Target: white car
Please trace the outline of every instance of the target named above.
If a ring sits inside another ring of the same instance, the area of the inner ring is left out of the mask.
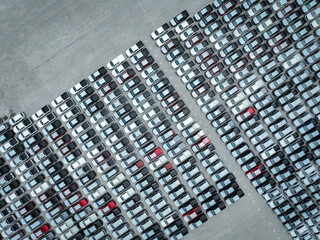
[[[159,167],[164,164],[168,162],[168,158],[167,160],[166,156],[162,155],[160,157],[155,160],[153,160],[150,164],[150,169],[153,170],[157,169]]]
[[[30,137],[36,133],[37,131],[38,130],[36,126],[32,126],[27,129],[23,131],[18,134],[18,139],[21,141],[23,141],[29,137]]]
[[[46,116],[40,119],[37,124],[39,128],[43,127],[51,122],[56,119],[56,115],[53,113],[51,113]]]
[[[193,18],[190,18],[186,20],[181,23],[177,26],[175,28],[176,33],[179,34],[181,33],[187,28],[194,22],[192,19]]]
[[[105,148],[106,147],[102,144],[97,147],[88,152],[87,155],[88,158],[91,159],[99,153],[103,151]]]
[[[19,138],[12,138],[1,146],[0,145],[0,150],[3,154],[4,153],[11,149],[15,146],[20,142],[18,139]]]
[[[31,191],[31,195],[32,197],[36,197],[40,195],[40,193],[41,193],[47,190],[50,186],[48,183],[49,182],[45,182],[43,183],[33,190]]]
[[[117,185],[121,182],[125,180],[125,175],[122,173],[119,174],[107,182],[107,186],[110,188],[112,188]]]
[[[78,127],[72,131],[72,135],[75,137],[76,137],[82,132],[86,129],[87,129],[92,125],[88,122],[84,122],[86,123],[80,124],[82,125]]]
[[[62,240],[66,240],[70,238],[79,232],[79,229],[77,225],[74,226],[62,234],[61,237]]]
[[[195,121],[193,119],[191,116],[188,116],[184,121],[180,122],[177,124],[177,128],[180,130],[182,130]]]
[[[160,222],[163,227],[165,227],[171,224],[172,223],[179,217],[176,211],[173,212],[168,215],[163,219],[160,221],[162,222]]]
[[[139,41],[127,50],[126,51],[126,55],[129,57],[133,56],[136,53],[141,50],[144,46],[145,45],[141,42],[143,41]]]
[[[189,81],[195,77],[200,73],[198,69],[194,69],[196,70],[191,71],[182,77],[181,76],[181,81],[184,83],[188,83]]]
[[[153,65],[149,67],[141,73],[141,77],[145,79],[147,78],[159,68],[160,67],[156,64],[153,64]]]
[[[42,117],[46,115],[51,111],[51,107],[48,105],[46,105],[40,109],[35,113],[32,115],[32,119],[36,121],[37,120],[38,120]]]
[[[55,229],[58,234],[59,232],[59,234],[65,231],[73,225],[74,225],[74,220],[72,218],[68,218],[70,219],[66,220]]]
[[[187,63],[182,66],[182,67],[178,69],[176,73],[177,73],[178,76],[182,76],[183,75],[193,67],[196,65],[192,62],[194,61],[191,61]]]
[[[73,100],[70,100],[61,105],[56,109],[56,112],[60,115],[67,111],[76,104],[74,102]]]
[[[15,133],[18,133],[30,126],[32,123],[32,122],[31,118],[27,118],[17,124],[12,128]]]
[[[121,54],[108,63],[107,64],[107,68],[111,70],[112,69],[113,69],[124,61],[125,61],[125,56],[124,58],[123,54]]]
[[[226,104],[230,107],[231,107],[238,103],[246,98],[246,95],[242,92],[238,93],[237,95],[230,99],[226,101]]]
[[[101,186],[92,193],[88,195],[88,199],[89,201],[93,201],[95,200],[101,196],[105,193],[107,192],[107,190],[105,186]]]
[[[169,25],[166,23],[164,24],[151,33],[151,37],[155,40],[161,36],[163,34],[169,29]]]
[[[173,37],[173,35],[169,33],[172,33],[170,32],[168,33],[167,33],[162,36],[158,39],[156,41],[156,45],[159,47],[163,46],[167,41]]]
[[[264,84],[263,80],[260,79],[250,86],[244,89],[244,92],[248,95],[252,94],[254,92],[260,88],[261,88],[265,85]]]
[[[121,203],[128,199],[130,197],[134,195],[135,194],[135,190],[131,187],[130,188],[125,191],[125,192],[121,194],[117,197],[117,201]]]
[[[59,96],[51,102],[51,105],[54,107],[56,107],[60,105],[66,101],[70,98],[70,94],[66,92],[65,92]]]
[[[72,164],[68,166],[68,171],[71,172],[75,171],[77,169],[86,163],[86,159],[83,157],[80,158],[74,162]]]
[[[73,108],[64,114],[61,118],[62,121],[65,122],[69,121],[70,120],[74,117],[79,113],[80,113],[80,109],[77,107],[75,107]]]
[[[98,215],[95,213],[90,214],[86,219],[85,219],[80,222],[79,225],[81,228],[85,228],[89,225],[94,222],[98,219]]]
[[[26,117],[25,113],[21,112],[23,113],[20,113],[16,115],[11,118],[10,117],[9,123],[11,126],[15,125],[20,122]]]
[[[231,110],[234,115],[236,115],[242,112],[246,109],[250,107],[251,103],[248,99],[243,100],[241,103],[240,103],[234,107],[232,108],[231,109]]]
[[[116,77],[118,76],[128,68],[129,68],[129,66],[128,62],[124,62],[124,63],[118,66],[114,69],[113,68],[112,74],[115,78]]]
[[[88,86],[88,81],[85,79],[84,79],[78,83],[71,88],[70,91],[71,94],[75,94],[82,90],[84,87]]]

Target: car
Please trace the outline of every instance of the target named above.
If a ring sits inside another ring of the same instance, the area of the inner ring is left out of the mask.
[[[170,25],[166,23],[164,24],[160,27],[156,29],[156,30],[151,33],[151,37],[155,40],[159,38],[162,35],[171,27],[168,26]]]
[[[183,214],[183,218],[187,223],[191,221],[197,217],[202,214],[202,211],[200,207],[196,207],[196,208],[190,211],[184,215]]]
[[[199,11],[195,14],[194,15],[193,17],[195,21],[200,21],[203,17],[207,15],[211,12],[213,11],[213,9],[211,5],[210,4],[206,6]]]
[[[61,105],[61,104],[65,102],[69,99],[70,99],[70,94],[66,92],[65,92],[59,96],[51,102],[51,104],[53,107],[57,107]]]
[[[90,86],[86,88],[79,93],[75,95],[76,102],[77,100],[78,102],[82,101],[94,93],[94,89]],[[101,81],[96,82],[95,84],[99,82]]]
[[[79,92],[87,86],[88,86],[89,83],[88,82],[86,79],[84,79],[82,80],[71,88],[70,91],[71,94],[75,94]]]
[[[17,145],[20,141],[19,142],[18,138],[13,138],[11,139],[3,144],[3,145],[0,146],[0,150],[3,154],[4,153],[8,151]],[[26,142],[23,144],[26,146],[25,144]]]
[[[61,120],[64,122],[68,122],[66,121],[70,120],[78,114],[80,113],[80,109],[77,107],[73,107],[73,108],[64,114],[61,118]]]
[[[171,27],[175,27],[175,26],[183,21],[189,17],[189,13],[185,10],[183,11],[169,21],[169,22],[171,26]]]
[[[29,150],[29,154],[32,155],[36,154],[37,153],[46,147],[47,147],[48,143],[47,141],[43,139],[44,140],[42,140],[35,144],[31,146],[31,148]]]
[[[197,98],[198,97],[209,90],[210,89],[210,85],[208,83],[204,83],[204,84],[200,86],[200,87],[196,89],[191,92],[191,96],[194,98]]]
[[[91,74],[88,78],[90,82],[93,82],[104,76],[107,72],[107,71],[105,67],[100,67],[98,70]]]
[[[120,84],[122,84],[128,80],[135,75],[135,74],[134,70],[130,68],[129,70],[123,73],[117,78],[117,82]]]
[[[248,172],[246,175],[248,178],[248,179],[252,180],[258,176],[266,170],[265,166],[262,164],[259,165]]]
[[[190,71],[183,76],[181,77],[181,81],[184,83],[186,83],[193,79],[195,77],[199,75],[200,73],[199,69],[198,68],[194,68],[194,69]]]
[[[22,153],[25,149],[25,147],[21,144],[19,145],[18,145],[5,154],[5,158],[8,160],[10,160]]]
[[[162,47],[165,43],[174,37],[174,32],[172,31],[168,31],[170,32],[166,33],[160,37],[160,38],[156,40],[156,44],[158,47]]]
[[[167,43],[164,44],[161,48],[161,52],[164,54],[166,54],[174,48],[178,46],[180,43],[178,39],[176,38],[173,39]]]
[[[102,87],[98,92],[98,94],[102,97],[106,95],[112,91],[117,87],[117,84],[113,81],[108,84]],[[81,107],[84,109],[90,105],[89,101],[87,98],[87,100],[82,103],[81,102]],[[96,96],[98,95],[93,95],[92,97],[88,98],[94,101],[96,101],[95,99],[96,97],[93,98],[93,96]],[[85,102],[88,101],[88,103]]]
[[[157,65],[156,63],[152,65],[145,70],[141,73],[141,77],[145,79],[149,77],[150,75],[156,72],[159,68],[158,63]]]
[[[243,122],[246,119],[251,116],[255,113],[255,109],[252,107],[249,108],[240,114],[236,116],[236,120],[239,122]]]
[[[213,78],[215,74],[216,74],[222,70],[223,68],[223,64],[221,63],[219,63],[212,68],[206,71],[205,74],[207,78]]]
[[[195,45],[197,43],[198,43],[204,39],[204,37],[202,33],[199,33],[197,34],[190,39],[186,41],[185,46],[188,50],[189,49]]]
[[[212,65],[218,62],[218,58],[217,56],[213,56],[211,57],[207,60],[201,63],[200,66],[201,70],[205,71],[209,69]]]
[[[41,118],[46,115],[52,110],[50,106],[48,105],[46,105],[40,109],[35,113],[32,115],[32,119],[35,121],[39,120]]]
[[[214,22],[218,17],[219,16],[215,13],[212,13],[203,18],[199,21],[199,25],[201,28],[205,28],[206,26],[212,22]]]
[[[175,28],[176,33],[179,34],[185,30],[187,28],[194,22],[192,18],[189,18],[187,19],[179,24],[179,26],[178,24]]]
[[[56,113],[55,115],[52,111],[52,113],[50,113],[46,116],[45,116],[39,120],[37,124],[39,126],[37,127],[42,127],[42,128],[52,122],[57,118]]]
[[[185,74],[195,66],[194,62],[193,61],[189,61],[189,62],[185,64],[176,71],[177,75],[180,76],[184,75]]]
[[[12,127],[13,126],[17,124],[22,121],[22,120],[26,118],[26,114],[22,112],[23,113],[19,113],[15,115],[9,119],[9,123]]]
[[[71,151],[76,148],[76,146],[75,142],[72,142],[68,144],[64,147],[58,151],[58,155],[61,157],[64,156]]]
[[[180,39],[183,41],[187,40],[190,37],[196,33],[199,29],[196,25],[194,25],[188,28],[183,32],[180,35]]]
[[[124,58],[123,54],[121,54],[108,63],[107,64],[107,68],[111,70],[112,69],[113,69],[119,65],[123,62],[125,61],[125,56]]]
[[[144,48],[144,43],[143,45],[142,41],[140,41],[138,42],[128,49],[126,51],[126,55],[129,57],[131,57],[143,48]]]
[[[67,123],[66,125],[68,129],[71,129],[78,125],[85,120],[85,116],[82,114],[77,115],[75,118],[74,118],[68,122]]]
[[[102,109],[103,109],[104,105],[102,101],[99,101],[97,102],[93,105],[88,108],[85,112],[85,114],[89,117],[91,116],[98,111]]]
[[[161,102],[161,106],[165,108],[177,101],[180,97],[178,94],[178,93],[175,92],[163,100]]]

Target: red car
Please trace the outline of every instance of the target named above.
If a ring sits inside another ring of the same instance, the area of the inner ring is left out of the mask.
[[[116,207],[116,205],[114,201],[111,201],[104,206],[98,210],[98,212],[100,215],[104,215],[114,208]]]
[[[50,142],[54,141],[66,133],[66,129],[63,127],[60,128],[54,132],[50,134],[49,138],[48,136],[49,142]]]
[[[179,110],[185,106],[184,102],[181,100],[179,100],[179,101],[170,107],[166,110],[167,114],[171,115],[175,113],[175,112]]]
[[[237,5],[237,2],[234,0],[232,0],[228,2],[219,8],[218,11],[220,15],[224,15],[225,13],[233,8]]]
[[[162,107],[166,108],[167,107],[171,104],[178,100],[179,98],[178,92],[177,94],[176,92],[174,93],[167,98],[161,101],[161,103]]]
[[[154,151],[144,157],[144,159],[146,162],[150,162],[154,159],[162,154],[162,150],[160,148],[156,148]]]
[[[67,154],[71,151],[76,148],[76,144],[73,142],[69,143],[68,145],[64,147],[59,151],[58,150],[58,155],[61,157],[65,156]]]
[[[139,72],[143,70],[144,68],[148,66],[154,62],[154,60],[152,56],[148,56],[148,57],[144,59],[137,64],[136,65],[137,72],[138,70]]]
[[[216,56],[214,56],[212,57],[206,61],[201,64],[200,63],[200,68],[204,71],[208,70],[212,65],[218,62],[218,57]]]
[[[242,122],[243,121],[255,113],[255,109],[252,107],[249,108],[237,116],[236,119],[238,122]]]
[[[185,45],[186,48],[189,49],[197,43],[203,40],[204,38],[203,34],[201,33],[199,33],[193,37],[186,42]]]
[[[174,39],[168,43],[163,46],[162,45],[161,52],[164,54],[166,54],[171,50],[176,47],[180,44],[179,40],[176,38]]]
[[[263,45],[261,46],[249,53],[249,56],[252,61],[254,59],[267,50],[267,49],[266,45]]]
[[[218,64],[212,68],[207,71],[206,72],[205,74],[207,78],[212,78],[212,77],[223,69],[223,65],[220,63]]]
[[[98,93],[99,93],[100,96],[104,96],[113,90],[117,87],[116,83],[113,81],[111,82],[107,85],[101,88]]]
[[[104,151],[102,154],[95,158],[94,158],[93,162],[92,160],[93,165],[97,166],[98,165],[102,162],[109,158],[110,156],[110,155],[109,151]]]
[[[67,189],[66,189],[60,192],[59,195],[62,199],[66,198],[72,193],[76,191],[77,191],[78,187],[76,183],[71,184]]]
[[[200,207],[196,207],[196,208],[187,213],[183,216],[183,219],[187,222],[189,222],[197,217],[202,214],[202,211]]]
[[[195,98],[199,97],[202,94],[206,92],[210,89],[210,85],[207,83],[203,84],[202,86],[195,90],[191,92],[192,97]]]
[[[292,4],[289,5],[277,13],[277,17],[280,19],[284,17],[295,9],[294,5]]]
[[[54,189],[50,189],[46,191],[46,192],[39,196],[37,201],[40,203],[41,203],[52,197],[55,193]]]
[[[273,48],[273,52],[276,54],[278,54],[290,45],[290,40],[288,39],[284,41],[280,44]]]
[[[40,141],[34,145],[29,149],[29,154],[32,155],[36,154],[37,153],[46,147],[47,147],[48,143],[46,140],[42,140]]]
[[[195,152],[197,152],[202,149],[202,148],[206,146],[210,143],[210,139],[207,137],[204,138],[192,146],[192,150]]]
[[[200,54],[195,58],[195,61],[200,64],[202,62],[207,58],[211,56],[214,52],[215,51],[211,48],[208,49]]]
[[[268,41],[269,46],[271,46],[271,47],[278,43],[278,42],[282,40],[286,37],[285,33],[282,32],[278,34],[274,37],[273,37],[270,39]]]
[[[34,239],[36,239],[40,237],[46,233],[50,230],[50,226],[46,224],[44,225],[37,230],[31,234],[31,238]]]
[[[244,58],[240,60],[239,61],[231,66],[230,67],[230,71],[233,73],[237,71],[248,63],[248,60],[245,58]]]
[[[68,134],[64,136],[54,143],[53,147],[54,149],[58,149],[60,148],[67,143],[71,141],[71,136]]]
[[[70,211],[72,214],[78,211],[88,204],[88,203],[86,199],[81,199],[78,203],[71,207],[70,206]]]
[[[264,165],[262,164],[260,164],[260,165],[256,167],[249,171],[246,175],[248,178],[249,179],[251,180],[255,178],[265,171],[266,170]]]
[[[120,84],[122,84],[129,79],[135,75],[135,71],[132,69],[130,69],[117,78],[117,82]]]

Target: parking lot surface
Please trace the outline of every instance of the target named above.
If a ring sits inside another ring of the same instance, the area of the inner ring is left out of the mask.
[[[0,91],[0,115],[25,112],[29,117],[38,110],[84,78],[109,62],[121,53],[125,56],[125,51],[134,44],[141,40],[151,56],[185,103],[190,111],[190,115],[201,127],[215,148],[216,152],[229,172],[235,176],[235,181],[244,194],[239,200],[223,209],[218,215],[211,217],[195,230],[191,230],[189,225],[189,232],[183,239],[257,239],[257,235],[262,239],[291,239],[286,230],[262,196],[258,194],[217,133],[187,89],[160,51],[151,37],[150,33],[185,9],[192,15],[206,5],[207,1],[174,1],[162,2],[138,1],[130,2],[120,1],[96,2],[78,1],[62,3],[57,1],[48,3],[36,1],[26,3],[8,3],[3,6],[6,13],[11,12],[16,14],[0,14],[5,23],[1,30],[3,40],[0,47],[4,53],[1,57],[1,69],[3,76],[0,80],[2,87]],[[155,102],[154,106],[161,108],[160,112],[165,113],[152,89],[130,62],[129,58],[125,58],[141,79]],[[121,90],[123,96],[127,102],[138,114],[139,118],[143,120],[143,115],[135,105],[130,96],[130,92]],[[140,234],[123,208],[120,212],[136,236]],[[217,188],[210,175],[202,165],[198,158],[196,165],[213,186]],[[163,185],[159,185],[163,196],[174,209],[178,211],[173,200],[165,190]],[[188,185],[182,173],[178,171],[178,177],[191,195],[199,201]],[[143,124],[151,134],[156,144],[163,147],[145,120]],[[181,133],[170,116],[166,115],[172,125],[172,129],[181,137]],[[150,210],[143,197],[141,201],[152,218],[156,221],[156,216]],[[125,169],[117,158],[116,164],[121,172],[126,173]],[[81,101],[75,101],[83,115],[87,109],[81,106]],[[103,186],[106,182],[99,173],[96,178],[100,181]],[[182,136],[182,141],[191,152],[191,146]],[[97,123],[91,125],[101,139],[100,132],[96,127]],[[96,88],[94,93],[99,94],[99,99],[103,102],[103,96]],[[117,84],[117,89],[123,88],[113,75],[113,79]],[[163,151],[166,158],[171,159],[169,151]],[[141,147],[134,147],[134,152],[141,158],[138,151]],[[63,114],[59,114],[55,107],[52,112],[58,113],[59,120]],[[116,112],[107,108],[111,117]],[[136,192],[140,192],[137,186],[131,183]],[[112,199],[116,199],[117,195],[113,194],[109,188]],[[151,175],[157,178],[156,172],[149,171]],[[260,156],[258,152],[253,148],[254,155]],[[224,104],[223,100],[218,98],[219,104]],[[125,124],[119,129],[125,132]],[[83,144],[78,142],[78,146],[83,148]],[[89,121],[88,113],[84,117]],[[73,136],[73,140],[77,141],[77,137]],[[113,70],[107,70],[110,75]],[[70,99],[76,99],[74,94]],[[104,100],[105,106],[110,106]],[[75,129],[69,129],[69,134]],[[88,153],[84,150],[84,157]],[[131,178],[125,174],[126,179]],[[94,87],[94,81],[90,85]]]

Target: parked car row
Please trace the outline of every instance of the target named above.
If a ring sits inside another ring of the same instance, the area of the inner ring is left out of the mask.
[[[308,128],[302,131],[309,134],[300,136],[283,117],[279,108],[288,113],[288,117],[297,128],[309,121],[316,126],[312,115],[318,116],[317,98],[318,86],[312,78],[313,73],[308,69],[300,71],[309,64],[313,64],[311,69],[316,72],[319,68],[314,64],[315,60],[317,42],[312,34],[308,37],[304,37],[308,32],[309,26],[304,26],[307,21],[314,21],[310,24],[316,31],[319,26],[311,15],[317,13],[315,1],[307,5],[299,1],[291,5],[284,1],[274,2],[270,8],[265,2],[246,1],[241,4],[233,0],[223,4],[216,0],[212,6],[218,9],[216,13],[209,4],[191,18],[186,17],[176,24],[175,32],[169,27],[155,37],[157,45],[162,47],[162,53],[168,54],[167,60],[172,62],[172,66],[190,91],[206,82],[195,63],[200,64],[200,69],[206,71],[205,76],[209,77],[215,91],[209,91],[198,98],[197,102],[210,121],[219,116],[222,121],[212,122],[221,138],[234,156],[241,157],[236,159],[260,194],[273,189],[277,182],[286,182],[287,178],[295,176],[295,172],[305,189],[309,189],[312,184],[305,180],[308,175],[317,180],[319,173],[311,163],[314,158],[318,156],[319,142],[317,130]],[[225,113],[225,106],[220,104],[218,100],[214,98],[215,93],[219,93],[221,98],[235,115],[237,120],[249,139],[251,143],[260,154],[265,164],[253,155],[229,113]],[[300,229],[289,232],[294,237],[299,235],[308,237],[307,228],[302,228],[299,224],[292,229]],[[301,10],[290,12],[299,5],[304,13],[311,12],[306,19],[299,20]],[[264,18],[274,12],[277,18],[283,21],[279,25],[275,17]],[[227,23],[227,29],[223,27],[222,21],[218,19],[218,15],[224,15],[222,20]],[[319,209],[314,201],[310,209]],[[258,30],[264,32],[261,37],[257,37]],[[228,70],[223,70],[223,64],[230,66]],[[255,66],[258,70],[258,75],[252,72]],[[294,48],[299,50],[300,54],[294,54]],[[291,161],[284,160],[285,153]],[[178,53],[176,58],[170,51]],[[274,90],[272,95],[268,94],[270,89]],[[311,216],[306,209],[305,216]],[[240,7],[248,11],[239,11]],[[178,39],[185,42],[180,45]],[[190,49],[190,55],[184,49]],[[312,108],[310,113],[306,106]],[[205,28],[203,33],[198,29]],[[257,25],[257,29],[253,29],[253,25]],[[308,173],[302,169],[310,169]],[[269,131],[265,128],[264,124],[268,126]],[[202,36],[208,36],[208,41]],[[190,56],[195,56],[194,62]],[[206,25],[207,20],[212,24]],[[181,35],[176,38],[175,33]],[[269,173],[264,165],[270,169]],[[207,70],[212,67],[211,73]],[[284,150],[279,153],[280,147]],[[304,227],[307,223],[302,221]],[[253,61],[253,66],[248,62]],[[239,85],[235,85],[235,79]],[[264,85],[268,82],[268,88]],[[304,156],[308,156],[304,162]],[[294,158],[297,162],[291,162]],[[286,226],[292,226],[288,222]],[[270,172],[274,175],[272,179]],[[242,56],[247,53],[247,57]],[[300,28],[299,32],[295,30]]]
[[[204,176],[200,171],[198,167],[196,167],[195,160],[189,150],[186,150],[185,147],[179,149],[180,153],[176,154],[174,159],[174,163],[178,165],[178,170],[184,173],[182,174],[188,182],[190,186],[194,189],[195,193],[200,196],[199,200],[203,203],[205,207],[208,211],[210,216],[215,215],[225,207],[223,202],[219,201],[219,195],[215,194],[215,188],[208,183]],[[155,133],[158,137],[158,141],[163,144],[164,149],[169,151],[169,157],[171,149],[184,145],[179,135],[175,134],[168,124],[167,126],[162,132]],[[159,114],[160,110],[158,107],[152,107],[149,103],[151,98],[143,99],[145,102],[136,106],[142,105],[143,110],[147,104],[150,109],[144,110],[139,112],[147,114],[149,115],[150,111],[153,115],[157,113]],[[162,78],[163,74],[161,70],[161,72],[156,72],[152,75],[145,81],[154,83],[155,81],[159,82]],[[176,177],[171,181],[170,186],[175,183],[174,187],[179,187],[180,182]],[[151,167],[155,169],[154,165],[163,164],[159,156],[159,160],[151,162]],[[170,115],[176,111],[174,105],[171,109],[169,107],[166,112]],[[201,182],[201,183],[204,188],[203,191],[196,190],[196,185]],[[191,117],[188,117],[183,123],[187,125],[193,121]],[[145,92],[144,96],[142,95],[141,97],[150,97],[150,93]],[[155,93],[158,93],[152,89],[154,89],[155,84],[152,84],[151,90]],[[188,194],[184,194],[184,199],[189,199]],[[203,219],[197,223],[198,227],[200,223],[206,219],[202,217]],[[168,120],[162,118],[162,122],[166,123]],[[200,139],[196,139],[197,135],[193,140],[195,142]],[[148,121],[144,114],[143,116],[144,120]],[[195,225],[188,225],[193,229]],[[133,100],[134,104],[138,101]],[[210,201],[213,197],[214,194],[214,200]],[[177,93],[172,94],[177,96]],[[137,110],[141,109],[139,106]]]
[[[209,184],[197,166],[196,161],[188,149],[179,147],[184,145],[179,135],[175,134],[172,129],[168,129],[170,125],[169,124],[165,131],[159,135],[158,139],[163,145],[165,149],[169,150],[169,156],[170,154],[170,148],[178,147],[181,153],[175,155],[173,161],[178,166],[178,170],[182,172],[189,184],[200,198],[200,202],[203,203],[205,208],[208,212],[209,216],[212,216],[216,214],[224,208],[224,203],[219,200],[219,195],[215,194],[216,191],[214,187]],[[186,139],[187,143],[191,145],[191,149],[196,153],[198,158],[203,159],[203,162],[210,161],[219,163],[218,169],[212,168],[208,172],[210,175],[214,173],[218,170],[223,167],[226,173],[228,173],[222,162],[218,159],[218,155],[213,151],[214,147],[210,144],[210,140],[205,136],[204,132],[200,127],[190,116],[186,116],[179,122],[177,122],[178,129],[182,130],[182,134]],[[179,96],[175,91],[160,103],[165,108],[169,116],[186,108],[182,100],[179,100]],[[156,94],[158,92],[153,90],[163,82],[165,81],[162,71],[159,71],[150,76],[145,82],[150,86],[152,91]],[[227,197],[233,188],[227,185],[219,184],[221,192],[226,193],[223,197]],[[205,188],[203,192],[197,192],[196,188],[199,183],[209,186],[209,189]],[[229,179],[234,179],[233,174]],[[210,201],[213,197],[216,201]],[[232,201],[226,201],[231,205]],[[151,112],[158,108],[156,106]],[[235,182],[234,182],[233,186],[237,186]],[[240,189],[236,187],[235,191]],[[163,119],[164,122],[169,120]],[[200,197],[204,195],[204,199]],[[210,193],[205,194],[206,191]],[[204,149],[202,154],[202,148]],[[226,191],[228,188],[230,191]]]
[[[101,131],[101,137],[106,139],[106,143],[114,154],[116,154],[116,159],[121,161],[121,166],[126,170],[126,174],[130,176],[130,180],[136,184],[136,188],[140,191],[140,195],[144,197],[147,203],[155,213],[157,218],[163,227],[167,227],[171,239],[179,239],[187,233],[187,229],[181,225],[182,229],[171,228],[170,223],[179,219],[178,215],[173,211],[171,206],[167,202],[166,198],[163,197],[157,182],[149,172],[149,171],[133,152],[133,146],[129,144],[129,140],[125,137],[118,124],[114,122],[126,114],[130,114],[130,111],[135,113],[120,89],[116,89],[105,96],[105,101],[108,105],[113,116],[106,116],[106,119],[97,124],[96,129]],[[118,192],[119,187],[124,190],[119,193],[117,200],[122,203],[123,209],[127,211],[128,215],[132,217],[132,221],[137,227],[138,231],[142,233],[142,238],[154,239],[152,238],[162,239],[164,236],[160,229],[158,224],[155,224],[153,219],[147,215],[148,213],[140,202],[140,197],[136,194],[134,189],[128,185],[124,174],[121,172],[111,178],[107,183],[113,190]],[[133,141],[133,145],[139,149],[139,153],[147,159],[146,155],[153,150],[146,147],[147,142],[151,140],[152,136],[142,124],[140,120],[135,117],[124,126],[125,134],[129,134],[129,138]],[[97,164],[99,164],[98,171],[101,172],[105,171],[106,166],[100,164],[100,159]],[[125,86],[128,93],[134,86],[129,84]],[[163,154],[159,159],[164,158],[162,161],[167,162],[166,158]],[[155,232],[154,237],[150,235],[153,230]],[[111,121],[103,122],[109,118],[113,119]]]

